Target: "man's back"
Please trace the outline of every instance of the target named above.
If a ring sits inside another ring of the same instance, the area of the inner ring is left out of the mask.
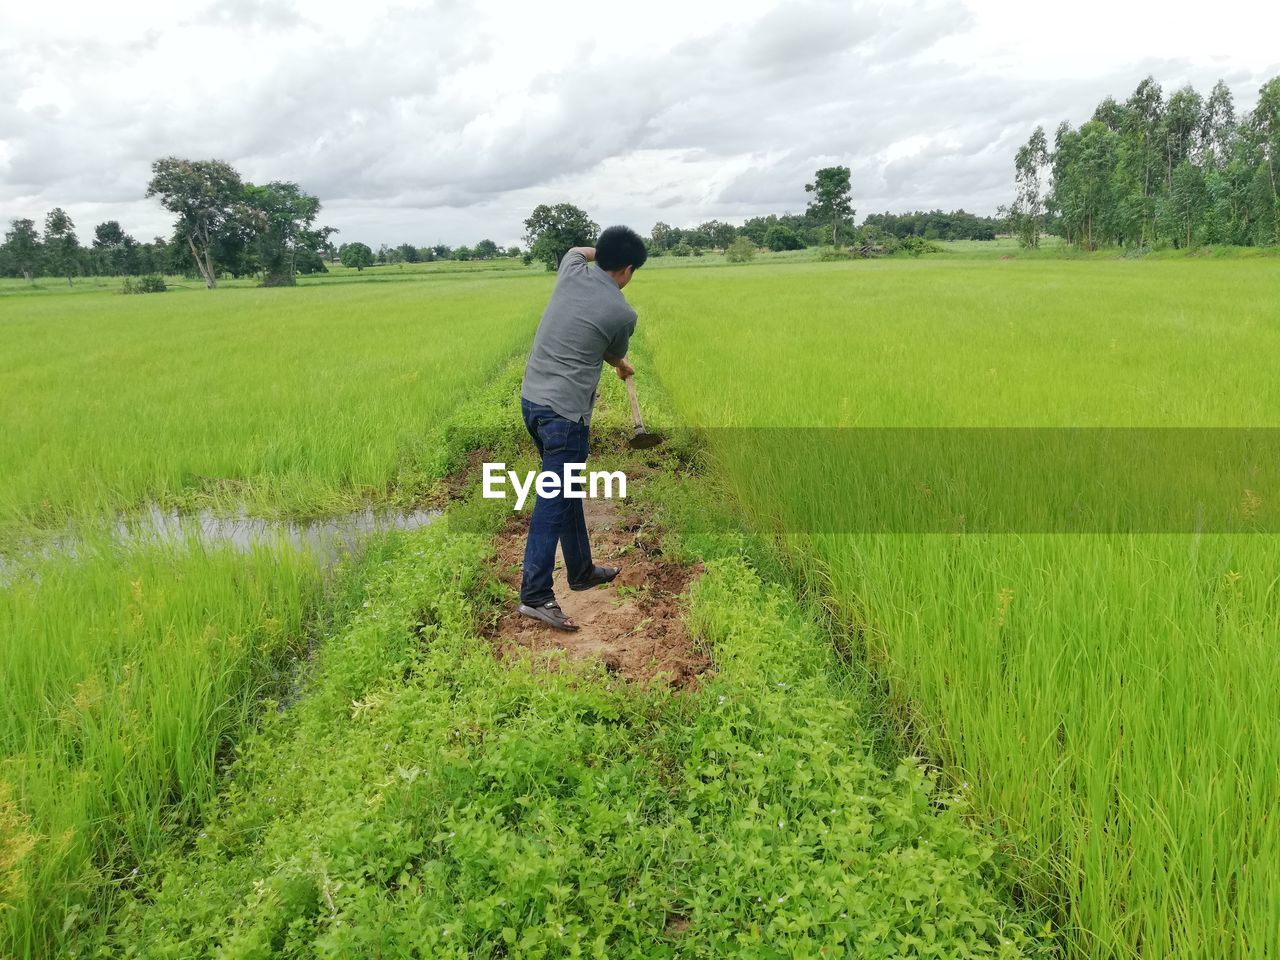
[[[560,265],[555,288],[541,320],[525,370],[521,394],[524,399],[547,406],[570,421],[589,420],[603,360],[624,358],[636,323],[636,313],[627,303],[614,279],[604,270],[590,268],[586,257],[575,249],[566,254]]]

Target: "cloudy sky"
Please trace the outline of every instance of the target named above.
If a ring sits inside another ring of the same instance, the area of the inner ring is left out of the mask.
[[[249,180],[293,179],[323,200],[322,221],[340,228],[340,240],[429,243],[518,242],[527,212],[539,202],[575,201],[601,223],[628,222],[645,231],[658,219],[677,225],[803,209],[805,180],[819,165],[850,165],[858,213],[940,207],[990,213],[1011,194],[1011,155],[1037,123],[1082,122],[1106,93],[1124,96],[1149,72],[1169,90],[1189,81],[1204,92],[1221,76],[1247,110],[1263,80],[1280,72],[1280,4],[1251,0],[1190,3],[1083,0],[1051,5],[1020,0],[897,0],[888,4],[823,0],[645,0],[629,4],[439,0],[419,3],[372,0],[196,0],[18,4],[0,0],[0,220],[42,216],[55,204],[67,208],[85,238],[95,222],[114,217],[141,239],[169,232],[169,217],[143,196],[152,159],[166,155],[225,158]]]

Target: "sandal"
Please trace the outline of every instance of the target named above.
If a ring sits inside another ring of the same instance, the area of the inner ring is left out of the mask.
[[[618,576],[621,571],[620,567],[594,566],[592,573],[587,580],[577,584],[570,584],[570,589],[574,591],[584,591],[609,583]]]
[[[517,608],[519,613],[559,630],[567,632],[574,632],[579,630],[579,626],[566,616],[556,601],[552,599],[544,604],[534,607],[521,603]]]

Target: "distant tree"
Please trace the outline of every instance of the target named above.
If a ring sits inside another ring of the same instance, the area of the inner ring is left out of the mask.
[[[137,272],[137,243],[135,239],[124,232],[118,221],[110,220],[95,226],[92,247],[99,257],[99,272],[115,275],[127,274]]]
[[[670,254],[675,257],[690,257],[694,252],[693,247],[689,244],[682,241],[671,248]]]
[[[498,255],[499,249],[496,243],[489,239],[484,239],[476,244],[473,252],[476,259],[485,260],[492,259]]]
[[[1261,161],[1258,165],[1258,179],[1263,180],[1263,194],[1269,189],[1270,209],[1264,212],[1264,218],[1270,221],[1270,235],[1264,242],[1280,244],[1280,162],[1280,77],[1270,79],[1260,90],[1258,102],[1249,119],[1249,135],[1261,157]]]
[[[738,230],[734,225],[724,221],[712,220],[701,224],[698,228],[698,232],[707,238],[707,245],[719,249],[727,249],[737,236]]]
[[[797,249],[802,249],[805,245],[801,237],[792,229],[781,224],[773,224],[767,229],[763,244],[775,252]]]
[[[838,244],[838,231],[841,224],[853,219],[854,213],[852,205],[850,177],[850,168],[842,166],[835,166],[819,169],[815,174],[815,182],[805,185],[806,192],[814,194],[814,199],[809,203],[808,212],[813,216],[831,224],[832,244]]]
[[[237,210],[240,221],[253,233],[258,260],[263,273],[262,286],[288,286],[296,284],[296,262],[300,250],[314,257],[322,241],[311,228],[320,210],[319,198],[304,193],[297,183],[274,181],[264,185],[245,184]]]
[[[21,273],[27,282],[31,283],[40,258],[40,240],[35,223],[29,219],[13,219],[5,236],[5,248],[16,270]]]
[[[402,243],[397,247],[402,261],[408,263],[415,263],[420,262],[421,258],[417,247],[409,243]]]
[[[1199,154],[1207,166],[1216,169],[1223,169],[1231,159],[1237,128],[1233,98],[1229,88],[1220,78],[1213,88],[1206,102],[1199,135],[1200,147]]]
[[[670,250],[676,241],[673,237],[673,228],[664,222],[659,221],[652,228],[650,237],[653,247],[658,250],[665,251]]]
[[[755,258],[756,252],[755,244],[745,236],[740,236],[726,248],[726,259],[734,263],[747,262]]]
[[[365,268],[373,265],[374,261],[373,253],[369,246],[360,242],[351,242],[343,245],[340,249],[340,259],[342,264],[349,268],[355,267],[359,273]]]
[[[539,204],[524,222],[526,230],[525,239],[531,258],[544,263],[548,270],[556,270],[562,257],[571,247],[591,245],[599,231],[599,227],[583,210],[571,204],[562,203],[553,205]]]
[[[1169,230],[1177,230],[1177,245],[1189,249],[1195,243],[1195,232],[1203,217],[1208,200],[1208,196],[1203,171],[1185,158],[1175,167],[1167,204],[1167,216],[1171,222]]]
[[[54,208],[46,217],[44,229],[43,244],[46,260],[51,271],[57,275],[66,277],[69,287],[72,286],[72,277],[76,267],[79,253],[79,246],[72,219],[62,208]]]
[[[153,176],[148,185],[146,197],[158,196],[164,208],[178,215],[175,236],[188,243],[194,263],[209,289],[216,288],[217,274],[213,251],[220,235],[235,223],[237,207],[243,199],[243,186],[239,174],[229,165],[219,160],[197,161],[169,157],[155,161],[152,165]]]
[[[471,261],[474,257],[474,252],[468,247],[464,245],[454,248],[453,255],[453,259],[457,261]]]
[[[1042,178],[1043,172],[1049,161],[1047,142],[1043,127],[1037,126],[1026,144],[1019,148],[1015,158],[1015,173],[1016,195],[1011,212],[1013,227],[1020,245],[1027,248],[1038,248],[1043,227],[1045,208]]]
[[[452,250],[448,245],[442,244],[437,244],[431,248],[433,252],[435,259],[442,260],[447,260],[452,258]]]
[[[679,234],[680,242],[687,244],[696,251],[705,249],[712,246],[712,237],[703,224],[696,227],[681,230]]]
[[[92,243],[95,248],[106,248],[121,245],[127,236],[118,221],[111,220],[98,224],[94,229],[94,239]]]
[[[766,245],[765,237],[769,227],[778,224],[779,220],[778,215],[774,214],[747,219],[739,230],[740,234],[747,237],[758,247]]]

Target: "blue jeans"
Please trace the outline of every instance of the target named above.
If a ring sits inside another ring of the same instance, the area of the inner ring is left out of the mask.
[[[561,546],[569,584],[584,582],[592,575],[594,568],[581,499],[565,498],[562,491],[554,497],[537,497],[530,524],[524,559],[520,594],[521,602],[530,606],[539,606],[554,598],[552,583],[557,543]],[[569,421],[546,406],[521,399],[522,412],[526,427],[536,445],[541,458],[541,470],[562,477],[565,463],[583,464],[587,460],[589,427],[586,423]]]

